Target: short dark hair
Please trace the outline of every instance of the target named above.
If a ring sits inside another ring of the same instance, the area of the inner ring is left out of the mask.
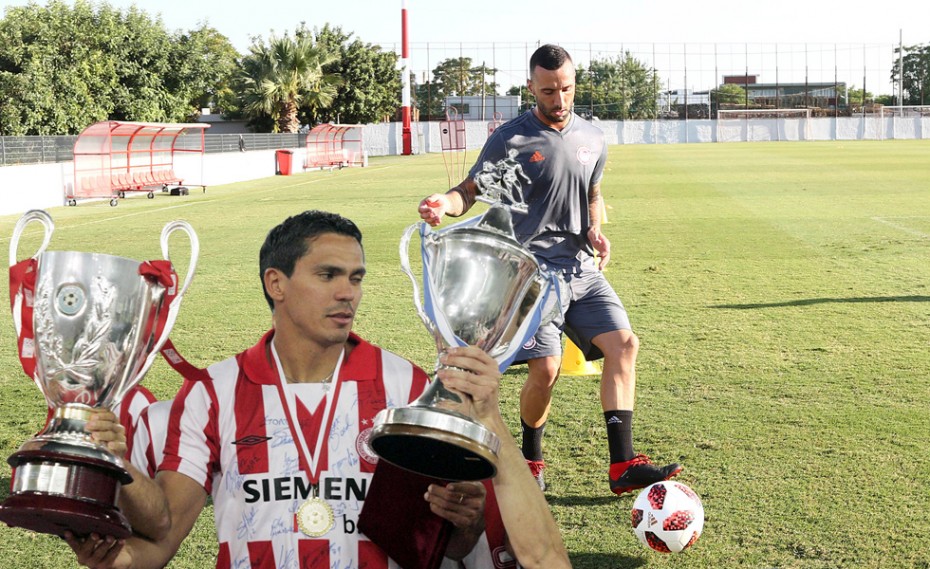
[[[273,302],[264,286],[264,275],[268,268],[278,269],[288,277],[292,275],[297,261],[308,253],[311,241],[323,234],[330,233],[352,237],[362,246],[362,234],[354,222],[337,214],[316,210],[310,210],[290,217],[269,231],[261,248],[259,262],[263,293],[270,308],[274,308]]]
[[[567,62],[573,62],[568,52],[563,48],[559,46],[551,44],[545,44],[538,48],[532,55],[529,62],[529,68],[531,76],[537,66],[550,71],[558,70]]]

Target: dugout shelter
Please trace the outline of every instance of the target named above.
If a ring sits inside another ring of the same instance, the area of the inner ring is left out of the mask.
[[[110,205],[114,206],[129,192],[139,191],[146,192],[149,199],[153,198],[156,188],[167,192],[170,185],[178,186],[176,194],[186,195],[188,189],[182,186],[186,180],[175,173],[175,158],[181,156],[199,156],[202,183],[203,164],[202,160],[205,146],[205,130],[211,125],[198,123],[154,123],[119,121],[101,121],[88,126],[79,134],[74,146],[74,179],[70,194],[66,196],[69,205],[76,206],[78,198],[110,198]],[[196,184],[205,189],[204,184]]]
[[[306,139],[306,156],[303,169],[361,166],[367,166],[367,156],[364,150],[363,129],[365,125],[350,125],[323,123],[312,128],[308,133]]]

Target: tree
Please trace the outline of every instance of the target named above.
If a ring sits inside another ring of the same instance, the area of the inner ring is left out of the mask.
[[[210,36],[214,47],[224,38],[203,28],[190,34],[168,33],[161,21],[134,7],[124,12],[104,3],[98,6],[82,0],[77,0],[72,7],[60,0],[51,0],[46,7],[33,4],[8,9],[0,24],[0,134],[11,135],[76,134],[92,123],[106,119],[123,120],[180,122],[188,119],[194,112],[196,102],[204,96],[204,83],[216,81],[230,70],[207,56],[208,45],[190,39],[198,35]],[[230,56],[231,46],[218,49]]]
[[[311,35],[304,30],[299,29],[293,37],[286,33],[282,38],[272,35],[267,44],[260,38],[255,39],[248,55],[243,58],[241,69],[241,85],[244,104],[243,108],[247,115],[256,118],[268,115],[273,122],[273,132],[297,133],[300,126],[298,112],[303,105],[312,113],[329,106],[335,98],[340,78],[322,70],[335,58],[315,43]]]
[[[862,106],[873,101],[874,97],[872,93],[860,88],[856,88],[854,84],[845,88],[842,86],[839,87],[837,96],[840,106],[844,104],[851,110],[861,109]]]
[[[46,8],[33,4],[8,9],[0,25],[0,100],[4,101],[0,114],[0,134],[9,135],[37,134],[42,135],[76,133],[92,122],[106,118],[113,108],[110,95],[118,81],[116,61],[107,54],[106,37],[118,24],[119,15],[109,8],[102,8],[96,14],[88,3],[78,2],[73,9],[61,2],[52,1]]]
[[[431,117],[442,117],[445,110],[445,99],[449,97],[472,96],[497,96],[498,86],[495,82],[486,80],[494,75],[497,69],[489,68],[484,63],[473,67],[471,58],[464,57],[446,59],[438,64],[432,71],[432,80],[417,86],[415,90],[415,103],[422,116]]]
[[[444,116],[444,94],[438,90],[436,85],[429,81],[419,84],[412,80],[413,90],[412,103],[418,111],[422,120],[428,120],[439,119]]]
[[[925,45],[904,46],[905,54],[902,61],[903,71],[903,105],[921,105],[930,104],[930,44]],[[892,69],[891,76],[892,82],[897,85],[900,77],[896,56],[895,64]],[[900,53],[900,49],[896,48],[895,53],[897,57]]]
[[[713,90],[711,96],[711,102],[717,108],[724,106],[733,106],[738,105],[745,106],[747,101],[747,92],[745,88],[739,84],[729,83],[725,83]]]
[[[533,95],[529,91],[525,84],[521,85],[515,85],[510,87],[506,94],[509,96],[520,96],[520,107],[519,111],[521,114],[534,106],[535,102]]]
[[[401,81],[396,68],[398,58],[395,53],[382,51],[380,47],[352,38],[353,33],[344,33],[340,27],[333,28],[326,24],[322,29],[315,32],[316,41],[325,52],[332,56],[332,61],[323,67],[324,72],[340,76],[342,81],[332,102],[327,108],[308,114],[308,121],[312,124],[321,122],[370,123],[379,121],[386,115],[391,115],[400,104]]]
[[[171,54],[171,64],[165,79],[166,86],[175,93],[184,93],[190,105],[190,114],[197,114],[203,108],[214,108],[225,115],[236,116],[238,109],[238,99],[233,89],[233,82],[237,69],[240,55],[232,45],[227,37],[205,24],[201,24],[199,28],[179,35],[176,39]]]
[[[645,119],[656,118],[658,111],[657,93],[663,88],[655,72],[627,52],[622,56],[592,60],[588,68],[580,66],[576,69],[576,92],[575,105],[578,110],[593,109],[595,115],[604,119]]]

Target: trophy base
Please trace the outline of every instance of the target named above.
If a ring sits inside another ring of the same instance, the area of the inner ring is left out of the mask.
[[[79,536],[95,533],[120,539],[131,536],[130,524],[116,506],[122,480],[132,480],[128,472],[108,462],[38,451],[18,451],[7,460],[13,467],[13,478],[10,495],[0,506],[0,521],[10,526],[61,536],[67,531]]]
[[[10,496],[0,506],[0,521],[11,527],[17,527],[40,533],[63,537],[66,530],[78,536],[84,536],[94,533],[119,539],[128,538],[132,533],[128,522],[120,511],[114,507],[108,507],[68,497],[33,493]]]
[[[488,479],[496,474],[497,452],[501,444],[496,435],[469,417],[437,408],[409,406],[381,411],[375,420],[375,426],[372,430],[370,443],[375,453],[392,464],[419,474],[439,479],[455,481],[474,481]]]

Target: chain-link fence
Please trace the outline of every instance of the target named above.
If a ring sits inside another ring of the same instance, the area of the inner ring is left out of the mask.
[[[5,136],[0,138],[0,165],[47,163],[63,162],[71,160],[76,136]]]
[[[717,118],[718,109],[810,109],[813,117],[873,116],[881,110],[878,99],[886,105],[897,99],[902,86],[891,81],[902,46],[906,58],[910,48],[890,41],[884,44],[764,43],[563,43],[578,67],[588,69],[591,77],[579,79],[574,109],[586,118],[603,120]],[[471,67],[460,69],[462,85],[475,82],[466,75],[490,71],[484,81],[498,84],[497,95],[504,95],[512,87],[524,86],[529,73],[527,61],[539,43],[496,42],[411,43],[409,68],[414,77],[413,88],[434,81],[433,71],[449,60],[469,58]],[[28,137],[0,137],[0,165],[69,161],[75,136],[32,136]],[[303,147],[305,134],[250,134],[206,134],[205,149],[207,153]],[[649,81],[635,89],[623,74],[604,80],[594,78],[591,62],[617,62],[628,57],[649,72]],[[513,117],[533,103],[524,98],[515,109],[501,109],[503,102],[491,92],[481,91],[479,103],[461,99],[441,102],[459,106],[462,113],[469,104],[481,106],[480,113],[471,108],[469,115],[491,118],[496,111],[508,110]],[[199,133],[195,139],[178,141],[181,148],[200,148]],[[920,100],[906,104],[930,105],[930,88],[925,98],[921,89]],[[421,89],[419,97],[440,97],[445,94]],[[380,46],[400,52],[400,45],[382,42]],[[720,95],[728,90],[732,101]],[[455,76],[455,67],[444,71]]]
[[[710,111],[725,86],[742,89],[745,97],[732,103],[747,108],[809,108],[822,110],[821,116],[846,116],[862,112],[864,107],[882,97],[886,105],[897,99],[901,87],[891,81],[901,46],[892,37],[888,43],[690,43],[562,43],[579,69],[592,70],[592,62],[616,63],[629,57],[648,73],[648,84],[636,86],[621,73],[587,78],[579,76],[574,109],[584,115],[617,120],[656,118],[716,118]],[[431,42],[410,44],[410,70],[422,98],[442,98],[450,94],[430,89],[435,83],[434,71],[441,67],[445,76],[460,74],[459,82],[466,95],[486,95],[492,101],[494,93],[468,92],[469,85],[480,84],[473,74],[484,74],[484,81],[498,85],[498,95],[503,95],[513,88],[523,86],[529,76],[528,60],[540,43],[490,42],[479,43]],[[657,102],[647,115],[636,116],[629,100],[638,87],[642,96]],[[466,60],[471,67],[458,70],[443,63]],[[930,104],[930,92],[926,100],[911,101],[904,104]],[[399,52],[400,45],[382,43],[383,47]],[[906,42],[903,46],[905,58],[911,51]],[[533,103],[523,100],[520,111]],[[453,98],[448,103],[461,104]]]
[[[66,162],[73,159],[73,149],[77,136],[0,136],[0,166],[27,164]],[[268,150],[283,148],[299,148],[305,146],[306,134],[243,133],[245,134],[222,134],[214,135],[206,134],[204,142],[206,153],[215,153],[239,151]],[[181,149],[200,149],[200,134],[189,134],[180,136],[175,147]]]
[[[648,69],[654,70],[659,80],[659,89],[706,91],[722,85],[726,76],[748,76],[764,83],[842,82],[879,94],[896,95],[890,80],[893,67],[897,61],[898,43],[890,41],[886,44],[760,43],[567,43],[561,44],[571,55],[576,65],[588,68],[591,61],[615,60],[628,54]],[[434,70],[445,60],[469,58],[474,67],[485,66],[495,72],[485,78],[500,85],[500,95],[511,87],[524,85],[529,75],[528,60],[539,44],[506,42],[496,43],[410,43],[410,69],[418,83],[430,81]],[[384,48],[393,48],[400,54],[400,45],[382,44]]]

